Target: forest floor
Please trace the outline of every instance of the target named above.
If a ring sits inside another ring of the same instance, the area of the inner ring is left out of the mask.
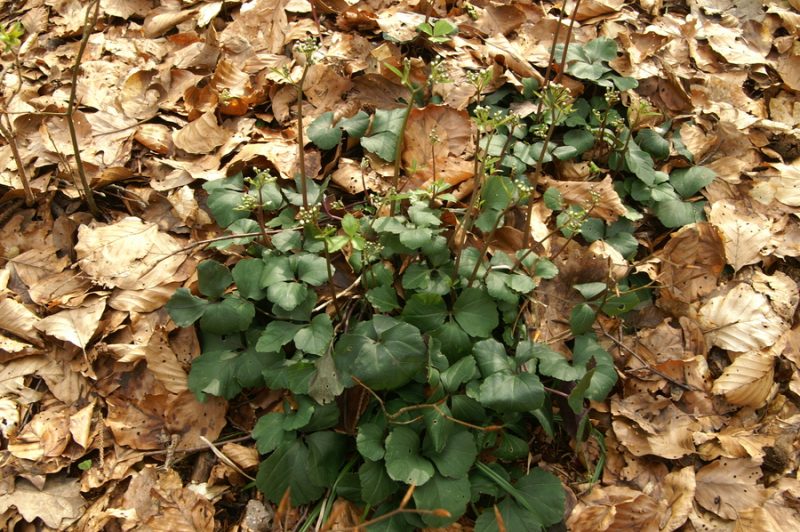
[[[621,316],[600,313],[592,326],[599,342],[613,358],[618,381],[605,400],[588,402],[597,436],[578,443],[566,422],[553,439],[532,429],[526,461],[559,477],[567,496],[563,526],[573,530],[800,530],[800,333],[797,316],[800,240],[800,7],[797,0],[758,1],[584,0],[580,2],[430,2],[410,0],[314,1],[299,0],[205,1],[99,0],[99,11],[79,0],[32,0],[3,3],[2,103],[0,169],[0,530],[282,530],[325,525],[305,520],[309,508],[272,504],[251,487],[261,459],[249,432],[275,399],[265,390],[199,402],[190,389],[189,369],[202,350],[195,328],[176,326],[163,306],[180,286],[197,291],[197,263],[213,255],[235,265],[243,249],[214,250],[195,244],[222,235],[208,208],[207,182],[265,167],[290,187],[298,164],[298,139],[304,139],[304,173],[319,183],[329,177],[329,202],[385,192],[394,168],[349,140],[324,150],[297,130],[296,89],[281,73],[304,72],[304,128],[329,111],[337,120],[363,110],[402,108],[409,94],[394,72],[410,57],[411,75],[447,115],[430,117],[450,147],[434,173],[456,188],[472,178],[471,125],[459,129],[477,94],[468,72],[491,71],[483,96],[523,90],[524,80],[556,75],[576,99],[589,84],[549,66],[557,26],[577,47],[599,38],[614,39],[620,52],[608,63],[615,73],[639,82],[621,97],[624,105],[644,99],[657,111],[668,151],[655,168],[665,176],[692,163],[714,172],[678,203],[696,205],[693,224],[669,224],[657,204],[638,203],[642,216],[629,221],[624,241],[634,245],[627,254],[598,238],[557,236],[559,220],[542,195],[548,183],[566,198],[590,175],[588,161],[546,163],[527,229],[560,271],[533,294],[548,307],[537,323],[536,339],[567,353],[570,309],[583,300],[571,287],[630,274],[649,279],[650,298]],[[426,123],[409,123],[401,164],[409,190],[426,185],[429,175],[412,164],[411,148],[434,153],[431,141],[415,147],[408,132]],[[296,45],[314,36],[319,56],[306,72]],[[359,508],[339,500],[338,527],[356,527]],[[423,36],[419,24],[443,18],[458,31]],[[446,529],[472,530],[477,516],[469,512]],[[93,190],[96,212],[89,209],[79,167]],[[432,81],[430,64],[438,56],[446,76]],[[602,203],[621,201],[611,185],[603,189]]]

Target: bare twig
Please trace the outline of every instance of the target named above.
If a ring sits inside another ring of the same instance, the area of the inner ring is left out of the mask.
[[[67,110],[65,116],[68,125],[80,183],[84,193],[88,207],[93,216],[97,216],[99,211],[95,202],[93,192],[88,182],[81,157],[74,120],[74,116],[78,76],[82,58],[86,48],[90,34],[96,23],[98,17],[99,11],[100,0],[94,0],[94,6],[90,4],[87,8],[84,22],[83,35],[73,68],[71,82],[71,87]]]

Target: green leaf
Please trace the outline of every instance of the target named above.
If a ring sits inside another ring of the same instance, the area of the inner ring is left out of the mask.
[[[305,284],[296,282],[279,282],[269,286],[267,290],[267,298],[281,308],[287,311],[291,311],[298,307],[305,299],[308,294],[308,289]]]
[[[344,464],[347,439],[346,435],[330,431],[318,431],[306,436],[306,441],[310,454],[310,460],[308,464],[309,477],[312,483],[318,486],[331,487],[337,479]]]
[[[560,210],[564,208],[564,202],[560,190],[554,187],[550,187],[544,192],[543,197],[545,204],[549,209],[554,210]]]
[[[212,298],[217,298],[221,296],[225,290],[233,281],[231,273],[225,265],[213,260],[204,260],[198,264],[197,269],[199,290],[202,294]]]
[[[307,353],[315,355],[322,355],[330,344],[333,337],[333,326],[330,317],[326,314],[319,314],[313,318],[309,325],[299,330],[294,336],[294,343],[297,348]]]
[[[302,328],[302,325],[281,321],[271,321],[261,334],[256,344],[256,349],[262,352],[278,352],[283,346],[291,341],[296,333]]]
[[[539,468],[533,468],[530,473],[520,478],[514,485],[527,502],[527,506],[535,511],[544,526],[548,526],[558,523],[563,519],[564,509],[566,499],[564,490],[559,479],[554,475]]]
[[[296,264],[297,275],[298,279],[313,286],[318,286],[328,282],[328,273],[326,260],[322,257],[312,254],[303,254],[297,257]]]
[[[449,409],[446,404],[438,405],[436,409],[431,408],[424,411],[423,418],[426,428],[426,436],[423,445],[428,455],[428,451],[432,446],[433,452],[439,452],[443,450],[450,436],[454,429],[454,424],[448,417],[452,417]]]
[[[416,508],[433,510],[438,509],[444,509],[450,513],[450,517],[443,517],[430,514],[423,514],[422,519],[429,527],[443,527],[459,519],[465,512],[471,493],[469,479],[465,477],[454,479],[435,475],[429,482],[415,490],[413,496]]]
[[[640,130],[637,134],[636,139],[637,144],[645,151],[649,153],[655,160],[662,160],[668,158],[670,151],[670,145],[668,141],[654,130],[649,128]]]
[[[542,375],[552,377],[565,382],[571,382],[581,378],[586,373],[585,366],[578,365],[574,366],[561,354],[551,349],[545,344],[539,343],[535,343],[533,346],[534,357],[539,361],[538,366],[538,372]]]
[[[212,303],[207,306],[203,315],[200,320],[200,326],[205,331],[214,334],[224,335],[247,330],[249,327],[255,315],[255,308],[252,303],[235,296],[230,296],[217,303]]]
[[[342,130],[333,125],[334,112],[326,112],[321,115],[308,126],[307,133],[309,139],[319,148],[323,150],[332,149],[338,145],[342,136]]]
[[[410,249],[418,249],[430,241],[433,237],[433,232],[431,229],[419,227],[410,226],[407,230],[400,234],[399,239],[401,243]]]
[[[643,183],[650,186],[654,185],[656,181],[654,163],[650,154],[642,150],[632,141],[625,153],[625,162],[629,170]]]
[[[408,427],[396,426],[386,439],[385,450],[385,459],[387,472],[390,478],[394,480],[418,486],[422,486],[434,476],[434,467],[430,461],[422,457],[419,453],[420,440],[416,432]]]
[[[382,285],[368,290],[365,295],[366,299],[380,312],[390,312],[400,307],[399,306],[396,290],[391,285]]]
[[[692,167],[673,170],[669,178],[671,183],[680,196],[684,198],[688,198],[696,194],[703,188],[711,183],[716,178],[716,173],[712,170],[706,167],[700,166],[694,166]]]
[[[462,430],[448,437],[446,445],[440,452],[429,453],[428,456],[434,464],[441,475],[452,478],[460,478],[465,477],[474,464],[478,451],[475,439],[469,431]]]
[[[482,375],[485,378],[496,373],[507,373],[513,371],[514,367],[513,361],[507,354],[503,345],[498,341],[494,339],[488,339],[475,343],[473,350],[473,354]]]
[[[668,228],[676,228],[693,223],[705,220],[702,210],[703,203],[690,203],[679,200],[669,200],[656,204],[654,210],[656,215],[661,223]]]
[[[480,404],[500,412],[524,412],[534,410],[542,406],[545,394],[543,386],[537,376],[529,373],[514,374],[504,373],[494,373],[484,380],[480,387]]]
[[[472,342],[470,338],[458,324],[449,320],[441,326],[430,333],[431,337],[436,339],[441,343],[442,351],[450,362],[452,363],[469,354],[472,348]]]
[[[359,138],[365,133],[369,126],[370,118],[368,114],[362,110],[359,110],[354,116],[342,120],[337,124],[340,127],[352,137]]]
[[[371,321],[359,323],[351,332],[344,335],[337,341],[334,354],[337,368],[343,376],[344,382],[348,382],[351,376],[356,376],[373,390],[398,388],[413,379],[424,367],[427,360],[427,349],[418,329],[411,325],[390,317],[377,315]]]
[[[402,316],[405,321],[412,324],[423,332],[426,332],[436,328],[443,324],[447,316],[447,307],[441,295],[422,292],[424,293],[414,294],[407,302],[402,312]]]
[[[585,333],[591,330],[596,317],[595,311],[586,303],[581,303],[572,308],[570,319],[570,326],[573,334],[577,336]]]
[[[167,303],[165,307],[173,321],[180,327],[188,327],[202,316],[209,303],[205,300],[192,295],[190,291],[186,288],[178,288]]]
[[[254,220],[247,218],[235,220],[227,228],[228,234],[233,235],[257,233],[260,229],[258,223]],[[233,237],[218,242],[214,242],[209,246],[214,248],[224,249],[233,245],[244,245],[248,244],[254,240],[255,236],[237,237]]]
[[[294,280],[294,275],[289,258],[285,256],[269,256],[264,258],[264,266],[260,280],[261,287],[267,288],[276,283]]]
[[[256,423],[252,431],[252,436],[255,440],[257,449],[261,454],[266,454],[275,450],[284,440],[285,430],[284,432],[283,425],[285,414],[281,412],[272,412],[260,417]]]
[[[601,293],[607,289],[607,284],[603,282],[589,282],[591,283],[576,284],[572,286],[586,299],[589,300],[593,298]]]
[[[212,215],[219,226],[223,228],[226,228],[236,221],[250,216],[250,211],[237,209],[242,205],[243,191],[244,185],[241,173],[237,175],[223,180],[207,182],[204,187],[209,193],[207,204]]]
[[[361,487],[361,495],[363,500],[367,503],[373,505],[377,505],[393,493],[399,488],[399,484],[389,477],[382,461],[377,461],[365,460],[359,469],[358,474]]]
[[[231,272],[233,280],[241,296],[254,300],[262,300],[265,296],[265,292],[261,285],[261,278],[263,273],[264,265],[263,260],[249,258],[238,261]]]
[[[595,140],[594,136],[591,132],[584,129],[572,129],[564,135],[563,143],[576,149],[576,155],[579,155],[592,148]]]
[[[390,110],[384,110],[380,109],[376,110],[369,136],[361,138],[361,144],[366,150],[376,154],[387,162],[394,162],[395,154],[399,134],[405,117],[406,109],[402,108]]]
[[[356,444],[358,452],[367,459],[375,461],[380,460],[384,457],[385,451],[383,443],[385,438],[385,428],[382,424],[365,422],[359,424],[356,439]]]
[[[495,303],[487,293],[477,288],[467,288],[460,294],[453,307],[453,313],[456,320],[466,333],[474,337],[484,338],[490,336],[499,323],[499,319]]]
[[[243,387],[249,387],[257,384],[259,374],[262,369],[274,364],[276,360],[250,350],[243,352],[222,349],[205,351],[200,356],[193,360],[188,379],[189,389],[202,401],[205,397],[205,393],[230,399],[239,393]]]
[[[446,391],[450,392],[454,392],[458,390],[462,384],[470,381],[478,375],[475,360],[472,356],[466,356],[457,361],[446,370],[440,374],[440,380]]]
[[[267,499],[276,504],[280,502],[286,491],[290,490],[291,506],[299,506],[316,500],[324,494],[325,488],[314,484],[311,480],[309,473],[310,452],[301,439],[296,439],[289,442],[284,443],[265,460],[260,465],[256,480],[256,486],[265,495]]]
[[[611,61],[617,58],[618,47],[616,41],[613,39],[605,37],[601,37],[594,39],[583,46],[583,50],[588,58],[593,61]]]

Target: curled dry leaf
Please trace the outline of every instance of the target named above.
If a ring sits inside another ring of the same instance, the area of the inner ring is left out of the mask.
[[[613,530],[658,530],[658,503],[649,495],[627,487],[614,485],[606,487],[595,486],[590,493],[581,499],[569,518],[567,522],[568,529],[577,532],[587,532]]]
[[[695,498],[699,505],[725,519],[735,520],[740,512],[750,508],[760,506],[766,498],[765,492],[756,482],[762,476],[761,469],[757,463],[748,459],[720,459],[705,466],[696,473],[696,487]]]
[[[748,283],[735,281],[726,286],[719,294],[706,300],[698,310],[697,317],[709,343],[725,349],[742,352],[762,349],[773,345],[782,334],[788,330],[789,325],[771,306],[768,298]],[[796,285],[794,289],[795,295],[797,291]]]
[[[100,324],[100,319],[106,307],[106,297],[95,297],[80,308],[62,311],[43,319],[36,324],[36,328],[46,334],[70,343],[84,350]]]
[[[685,523],[691,511],[696,487],[695,472],[691,465],[667,474],[664,479],[662,496],[659,500],[661,519],[658,525],[658,530],[670,532],[679,528]]]
[[[226,142],[231,137],[232,132],[218,125],[215,115],[213,111],[207,111],[198,118],[181,129],[173,133],[173,141],[176,147],[186,152],[196,154],[205,154],[209,153]]]
[[[611,411],[614,419],[612,425],[617,438],[635,456],[653,455],[671,459],[679,458],[695,452],[692,434],[700,428],[700,424],[673,404],[670,399],[655,399],[647,393],[641,393],[621,399],[613,398],[611,402]]]
[[[738,356],[730,366],[726,367],[723,373],[714,383],[712,392],[719,395],[723,395],[729,403],[740,406],[747,406],[758,408],[764,405],[774,384],[774,357],[759,351],[751,351]]]
[[[171,152],[174,146],[170,130],[167,126],[160,124],[141,124],[137,129],[133,139],[158,154],[165,155]]]
[[[710,293],[716,288],[719,277],[726,263],[722,241],[716,229],[709,223],[698,223],[687,226],[672,234],[670,240],[661,251],[655,254],[648,262],[657,264],[657,273],[655,279],[661,284],[660,294],[667,304],[671,299],[681,303],[692,303],[702,296]]]
[[[39,322],[39,317],[23,305],[7,297],[2,297],[0,300],[0,329],[4,330],[32,343],[40,346],[41,340],[35,325]]]
[[[78,242],[75,248],[80,268],[97,283],[104,286],[135,290],[154,287],[171,282],[180,281],[186,278],[176,278],[176,273],[187,256],[179,252],[182,248],[178,240],[160,231],[156,224],[146,223],[135,217],[128,217],[110,225],[90,226],[80,226],[78,233]]]

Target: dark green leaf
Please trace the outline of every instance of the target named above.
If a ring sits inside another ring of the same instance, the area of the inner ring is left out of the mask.
[[[186,288],[178,288],[165,306],[165,307],[173,321],[180,327],[188,327],[202,316],[209,302],[195,296]]]
[[[692,167],[673,170],[669,178],[671,183],[677,192],[684,198],[688,198],[694,195],[714,180],[717,174],[711,169],[701,166],[694,166]]]
[[[513,361],[507,354],[503,345],[495,339],[488,339],[475,343],[473,350],[473,355],[475,359],[483,377],[485,378],[496,373],[505,373],[513,371],[514,367]]]
[[[482,290],[475,288],[467,288],[460,294],[453,307],[454,316],[459,325],[471,336],[482,338],[488,337],[497,326],[499,322],[496,305],[488,294]]]
[[[579,155],[590,149],[594,144],[594,135],[590,132],[584,129],[573,129],[564,134],[564,144],[573,147],[577,151],[576,155]]]
[[[262,300],[265,296],[265,292],[261,285],[261,279],[264,267],[264,262],[260,259],[244,259],[237,262],[232,271],[232,277],[241,296],[254,300]]]
[[[274,412],[261,416],[258,420],[252,431],[252,435],[256,442],[256,446],[260,454],[266,454],[272,452],[283,442],[285,433],[283,426],[285,414],[281,412]]]
[[[434,468],[431,462],[419,455],[419,437],[415,431],[407,427],[401,426],[396,426],[386,439],[386,450],[385,457],[387,473],[394,480],[418,486],[422,486],[434,476]]]
[[[391,285],[382,285],[369,289],[366,293],[366,298],[379,312],[390,312],[400,307],[399,306],[396,290]]]
[[[456,323],[449,320],[438,328],[431,332],[431,336],[440,342],[442,351],[449,361],[452,363],[469,354],[472,348],[472,341],[463,329]]]
[[[310,124],[307,130],[308,138],[318,147],[323,150],[331,149],[338,145],[342,136],[342,131],[333,124],[334,112],[326,112],[321,115]]]
[[[441,295],[422,292],[424,293],[414,294],[407,302],[402,312],[402,316],[404,320],[418,328],[423,332],[426,332],[436,328],[443,324],[447,316],[447,308]]]
[[[470,498],[470,484],[469,479],[465,477],[454,479],[435,475],[429,482],[415,490],[413,496],[416,508],[429,510],[442,509],[446,510],[450,513],[450,517],[444,517],[427,514],[422,514],[422,519],[429,527],[443,527],[459,519],[464,513]]]
[[[676,228],[693,223],[705,220],[702,211],[702,204],[696,203],[690,203],[679,200],[669,200],[656,204],[654,210],[656,215],[661,223],[668,228]]]
[[[521,412],[530,411],[541,407],[544,400],[544,388],[537,376],[529,373],[514,374],[504,373],[494,373],[484,380],[480,387],[480,404],[500,412]]]
[[[347,436],[331,431],[318,431],[306,436],[306,441],[310,454],[310,460],[308,466],[310,480],[317,486],[331,487],[336,480],[344,464],[347,439]]]
[[[297,282],[280,282],[270,285],[267,291],[267,298],[277,306],[287,311],[291,311],[298,307],[305,299],[308,294],[308,289],[305,284]]]
[[[442,451],[429,453],[428,457],[432,460],[440,474],[446,477],[455,478],[460,478],[465,477],[473,465],[478,452],[474,437],[469,431],[462,430],[448,437],[446,445]]]
[[[554,187],[550,187],[544,192],[543,197],[545,204],[549,209],[554,210],[560,210],[564,208],[564,204],[562,196],[560,190]]]
[[[446,404],[441,404],[436,409],[432,408],[426,410],[423,415],[423,420],[426,427],[426,437],[424,443],[427,455],[430,448],[434,452],[441,452],[444,448],[450,436],[454,429],[454,423],[447,417],[451,417],[451,413]]]
[[[282,346],[293,340],[294,336],[302,327],[301,325],[282,321],[271,321],[261,334],[256,344],[256,349],[262,352],[278,352]]]
[[[209,304],[200,320],[200,324],[201,328],[209,333],[223,335],[247,330],[251,323],[255,314],[255,306],[250,302],[237,297],[227,297],[220,302]]]
[[[383,444],[385,437],[385,427],[377,423],[367,423],[359,423],[358,432],[356,438],[356,445],[359,453],[368,460],[378,461],[384,457],[385,450]]]
[[[376,505],[385,499],[399,488],[399,484],[389,477],[382,461],[375,461],[365,460],[359,469],[358,474],[361,486],[361,497],[367,504]]]
[[[233,281],[231,273],[225,265],[213,260],[204,260],[198,264],[197,269],[199,291],[204,295],[213,298],[217,298],[221,296],[225,290]]]
[[[336,365],[346,382],[350,380],[351,375],[357,377],[373,389],[390,389],[399,387],[407,383],[423,369],[427,358],[427,349],[418,329],[413,326],[390,317],[377,315],[369,322],[363,322],[351,332],[342,336],[336,343],[335,352]]]
[[[573,335],[580,335],[591,330],[596,316],[595,312],[587,303],[581,303],[572,308],[570,319],[570,325]]]
[[[319,314],[313,318],[309,325],[299,330],[294,336],[294,343],[297,348],[307,353],[315,355],[322,355],[330,344],[333,337],[333,326],[330,317],[326,314]]]
[[[472,356],[466,356],[457,361],[440,375],[440,380],[446,391],[453,392],[459,389],[461,385],[469,381],[478,376],[475,360]]]
[[[304,443],[298,439],[284,443],[265,460],[261,463],[256,480],[257,487],[266,496],[268,500],[276,504],[280,502],[286,491],[290,490],[291,506],[299,506],[314,501],[324,494],[325,488],[314,484],[311,480],[309,473],[310,454]]]
[[[636,139],[637,144],[645,151],[649,153],[655,160],[662,160],[668,158],[670,151],[670,146],[668,141],[654,130],[649,128],[640,130],[637,134]]]
[[[586,299],[589,300],[593,298],[601,293],[607,289],[606,283],[600,282],[592,282],[588,283],[578,284],[572,286]]]
[[[267,288],[276,283],[294,280],[294,276],[289,258],[285,256],[269,256],[264,258],[264,266],[260,280],[262,287]]]
[[[370,118],[366,112],[361,110],[352,117],[341,120],[337,125],[340,127],[352,137],[357,138],[363,136],[369,126]]]
[[[328,276],[327,263],[324,258],[313,254],[307,253],[298,256],[296,262],[296,269],[298,279],[313,286],[318,286],[328,282]]]

